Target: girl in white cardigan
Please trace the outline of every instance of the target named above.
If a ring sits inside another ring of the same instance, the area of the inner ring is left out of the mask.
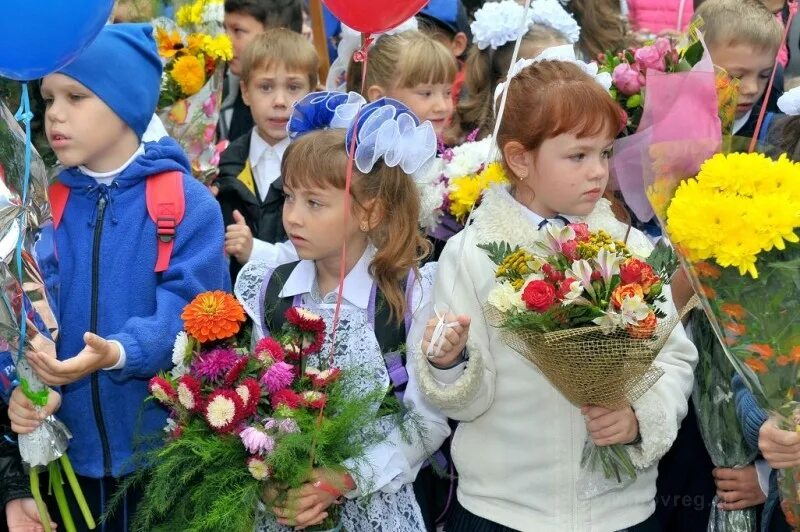
[[[454,324],[429,360],[426,355],[436,321],[432,319],[416,355],[419,384],[429,400],[459,422],[452,445],[452,455],[459,474],[458,503],[446,531],[610,532],[659,530],[653,516],[657,461],[670,447],[686,410],[697,352],[678,325],[655,362],[664,372],[663,376],[633,404],[617,411],[589,405],[576,409],[538,371],[503,342],[498,329],[490,326],[482,310],[495,283],[493,263],[478,244],[503,241],[513,245],[531,246],[537,229],[547,224],[583,221],[594,231],[601,229],[624,241],[629,228],[615,218],[609,202],[602,197],[609,176],[608,161],[613,140],[620,128],[622,112],[587,65],[574,61],[536,60],[510,80],[506,113],[498,134],[498,143],[511,186],[489,189],[474,215],[474,223],[448,242],[440,259],[434,294],[436,309],[453,311],[445,319]],[[638,471],[634,483],[586,500],[578,499],[576,487],[582,449],[588,434],[598,446],[625,444]],[[634,254],[647,257],[651,248],[646,236],[632,228],[626,242]],[[674,315],[675,310],[669,290],[665,290],[668,301],[663,310]]]

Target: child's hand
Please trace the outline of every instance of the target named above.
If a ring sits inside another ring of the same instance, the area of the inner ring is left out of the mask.
[[[84,333],[85,348],[74,357],[68,360],[60,361],[42,352],[35,352],[28,355],[28,360],[31,366],[45,383],[52,385],[60,385],[72,383],[101,369],[112,367],[119,361],[120,355],[119,348],[116,343],[110,342],[92,333]]]
[[[5,512],[7,524],[9,532],[43,532],[44,530],[35,501],[31,498],[24,498],[22,499],[15,499],[8,502],[5,507]],[[57,526],[55,523],[51,521],[49,526],[54,530]]]
[[[740,510],[761,504],[765,502],[766,496],[759,485],[757,472],[755,466],[751,465],[740,469],[726,468],[714,468],[713,474],[717,490],[717,495],[723,503],[719,505],[723,511]]]
[[[280,506],[276,505],[272,508],[280,524],[302,528],[312,526],[321,522],[328,516],[326,509],[339,500],[342,496],[355,488],[355,484],[350,474],[328,469],[315,469],[309,481],[299,488],[287,491],[285,499],[280,500]],[[271,499],[275,501],[274,494]]]
[[[600,446],[608,446],[616,444],[628,444],[636,440],[639,434],[638,420],[632,408],[628,406],[618,410],[612,410],[598,406],[585,406],[581,408],[581,413],[585,416],[587,429],[595,445]]]
[[[421,349],[434,367],[451,367],[455,361],[461,357],[467,343],[469,332],[469,328],[471,320],[469,316],[463,315],[457,316],[451,313],[447,313],[444,318],[444,323],[452,326],[445,327],[438,339],[433,337],[439,321],[439,317],[434,317],[429,321],[424,334]],[[434,351],[429,353],[431,346]]]
[[[39,409],[25,396],[21,388],[17,387],[13,391],[10,398],[8,409],[8,416],[11,422],[11,427],[14,432],[18,434],[27,434],[32,432],[40,425],[42,420],[55,412],[60,407],[61,401],[61,396],[53,390],[49,390],[48,402],[43,408]]]
[[[759,448],[763,456],[773,469],[784,469],[794,467],[800,464],[800,433],[780,429],[774,419],[768,419],[761,427],[759,433]]]
[[[245,264],[249,260],[253,247],[253,236],[251,231],[244,218],[238,210],[234,210],[233,215],[235,223],[228,226],[226,230],[225,241],[225,250],[229,255],[234,257],[240,264]]]

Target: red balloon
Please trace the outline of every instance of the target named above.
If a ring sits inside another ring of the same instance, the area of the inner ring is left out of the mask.
[[[343,23],[357,31],[367,34],[384,32],[397,26],[415,15],[427,4],[429,0],[322,0],[332,13]]]

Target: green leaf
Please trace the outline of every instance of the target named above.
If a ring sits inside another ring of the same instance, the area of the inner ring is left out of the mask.
[[[701,59],[703,55],[704,51],[703,45],[699,40],[688,47],[684,53],[683,58],[689,65],[693,66],[697,64]]]
[[[486,244],[478,244],[478,248],[486,251],[490,258],[496,265],[500,265],[502,263],[506,256],[518,250],[519,246],[512,248],[507,242],[493,242]]]
[[[662,239],[660,239],[646,261],[656,272],[666,283],[675,272],[679,265],[678,257],[673,248]]]

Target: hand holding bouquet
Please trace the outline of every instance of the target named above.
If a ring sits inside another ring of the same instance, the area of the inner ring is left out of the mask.
[[[604,231],[591,232],[586,224],[570,224],[560,229],[551,225],[540,231],[536,246],[530,249],[514,248],[503,242],[481,246],[496,265],[497,284],[488,296],[487,317],[503,330],[506,343],[534,364],[560,393],[577,407],[602,407],[609,410],[624,410],[653,385],[663,373],[653,362],[679,319],[675,316],[669,317],[659,305],[667,302],[662,290],[668,281],[665,269],[652,267],[645,258],[633,256],[624,243],[614,240]],[[636,471],[624,445],[595,446],[590,438],[585,446],[581,465],[586,475],[581,484],[582,496],[589,497],[626,484],[636,478]],[[650,258],[654,265],[661,260],[660,254],[654,253]],[[602,470],[602,479],[592,475],[595,470]]]
[[[380,387],[359,396],[348,386],[354,372],[336,367],[310,367],[309,356],[319,353],[326,332],[323,319],[297,306],[287,310],[284,328],[272,337],[262,339],[251,349],[236,341],[245,312],[231,294],[212,292],[199,295],[182,313],[186,330],[177,335],[173,354],[174,370],[150,380],[151,395],[169,409],[166,445],[143,458],[147,466],[133,481],[144,480],[145,493],[134,526],[138,531],[162,527],[172,530],[253,530],[258,502],[265,492],[276,515],[292,522],[298,490],[308,484],[325,493],[340,495],[354,488],[341,480],[348,478],[341,466],[346,460],[359,460],[368,446],[380,440],[384,434],[376,429],[377,410],[387,391]],[[338,524],[337,505],[333,505],[322,528],[333,528]],[[174,489],[178,481],[182,490]]]

